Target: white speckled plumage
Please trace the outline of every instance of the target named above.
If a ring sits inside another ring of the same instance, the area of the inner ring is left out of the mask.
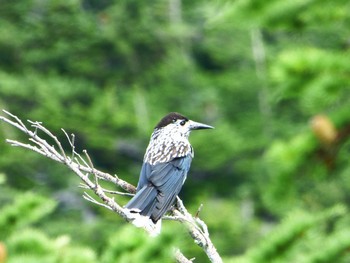
[[[193,159],[194,155],[193,149],[188,139],[189,135],[189,131],[182,133],[180,129],[174,125],[169,125],[162,128],[156,129],[152,134],[151,139],[146,151],[144,158],[144,162],[150,163],[152,165],[159,163],[169,162],[171,160],[175,158],[183,157],[190,154]],[[178,132],[173,130],[178,130]]]

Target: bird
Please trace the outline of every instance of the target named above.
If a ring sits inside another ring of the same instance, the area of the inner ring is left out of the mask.
[[[161,218],[166,212],[170,210],[186,179],[194,155],[194,151],[189,141],[190,132],[194,130],[205,129],[214,129],[212,126],[191,120],[179,113],[175,112],[171,112],[161,119],[154,129],[148,146],[145,153],[137,187],[136,193],[132,198],[124,207],[133,217],[133,224],[138,227],[143,227],[150,230],[151,235],[159,235],[161,227]]]

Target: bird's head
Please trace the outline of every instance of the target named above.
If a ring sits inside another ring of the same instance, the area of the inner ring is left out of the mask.
[[[155,128],[155,130],[162,130],[167,133],[175,135],[183,136],[188,137],[191,131],[193,130],[206,129],[210,129],[214,128],[214,127],[201,123],[190,120],[186,117],[180,114],[175,112],[172,112],[162,118]]]

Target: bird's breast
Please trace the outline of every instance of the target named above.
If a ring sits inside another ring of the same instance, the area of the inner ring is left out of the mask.
[[[151,141],[148,147],[144,158],[144,162],[150,163],[152,165],[159,163],[163,163],[168,162],[176,158],[183,157],[190,154],[193,158],[193,151],[192,147],[189,142],[183,141],[165,141],[161,142],[154,140],[156,141]]]

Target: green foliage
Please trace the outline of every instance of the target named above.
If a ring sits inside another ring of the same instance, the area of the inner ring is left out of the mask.
[[[259,263],[270,262],[346,262],[348,256],[343,256],[346,252],[349,245],[350,239],[346,232],[339,231],[336,226],[341,224],[344,219],[348,217],[346,207],[339,205],[319,213],[313,214],[298,210],[292,211],[283,221],[279,226],[266,236],[263,241],[255,247],[249,250],[244,257],[237,258],[235,262],[255,262]]]
[[[8,243],[10,253],[17,254],[23,254],[21,255],[31,254],[34,256],[41,256],[48,255],[54,251],[54,249],[51,244],[49,238],[39,231],[31,229],[26,229],[25,231],[19,232],[19,231],[13,235],[9,238]]]
[[[310,255],[305,256],[304,262],[325,262],[323,263],[335,261],[342,262],[348,262],[350,258],[347,252],[350,245],[349,231],[337,231],[337,232],[328,236],[324,238],[323,242],[321,242],[321,246],[318,245],[314,247],[314,251],[311,252]]]
[[[289,50],[282,52],[271,68],[271,75],[274,82],[275,80],[279,87],[277,96],[281,99],[296,98],[300,103],[300,109],[309,114],[314,114],[333,106],[341,98],[346,97],[349,92],[348,81],[347,75],[350,71],[348,63],[349,55],[342,52],[332,52],[315,48],[306,47],[299,50]]]
[[[268,185],[265,184],[262,186],[267,188],[267,190],[263,197],[266,203],[273,212],[280,213],[284,213],[294,206],[298,204],[299,201],[297,197],[296,185],[297,183],[293,175],[299,173],[299,171],[303,166],[306,159],[307,159],[311,152],[315,150],[315,142],[309,133],[300,134],[294,137],[291,141],[287,142],[277,141],[273,144],[265,154],[267,168],[266,169],[269,175]]]
[[[69,238],[65,236],[59,237],[56,239],[51,239],[41,232],[33,229],[27,229],[24,231],[19,231],[10,236],[7,242],[8,249],[11,256],[9,261],[10,263],[21,262],[25,263],[38,262],[43,262],[47,263],[54,262],[71,263],[96,262],[96,256],[93,250],[89,248],[80,247],[70,243]]]
[[[106,249],[102,255],[101,262],[107,263],[128,262],[168,262],[172,256],[174,243],[176,244],[174,237],[173,239],[174,232],[165,230],[159,237],[151,238],[145,233],[140,233],[140,231],[131,226],[125,226],[117,232],[112,235],[109,240]]]
[[[234,22],[238,22],[240,27],[266,27],[272,29],[297,30],[301,30],[309,28],[324,28],[328,29],[340,25],[344,27],[350,23],[349,17],[345,11],[348,6],[348,2],[341,0],[330,3],[329,1],[321,0],[293,1],[294,0],[281,1],[275,0],[267,2],[260,0],[239,0],[230,5],[224,5],[221,9],[221,16],[219,20],[221,22],[230,19]]]
[[[47,215],[53,211],[56,205],[54,201],[41,196],[30,193],[25,193],[17,196],[15,202],[6,206],[1,208],[0,213],[0,227],[2,230],[0,234],[2,238],[12,232],[16,230],[21,229],[34,223],[40,220]]]

